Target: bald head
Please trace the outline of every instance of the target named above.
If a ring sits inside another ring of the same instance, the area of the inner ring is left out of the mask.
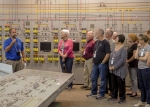
[[[111,29],[106,29],[105,36],[109,41],[112,37],[113,33],[113,31]]]
[[[97,33],[99,33],[102,37],[104,34],[104,30],[102,29],[97,29]]]
[[[118,34],[117,32],[114,32],[112,37],[113,39],[114,40],[115,40]]]
[[[112,30],[112,28],[110,27],[106,29],[106,32],[110,30]]]
[[[92,31],[88,31],[87,35],[86,39],[87,37],[87,41],[88,41],[94,38],[94,32]]]

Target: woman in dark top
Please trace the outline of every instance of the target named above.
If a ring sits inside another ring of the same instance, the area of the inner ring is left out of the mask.
[[[138,90],[137,85],[137,72],[138,68],[137,70],[138,66],[138,60],[134,58],[134,55],[136,51],[137,47],[137,43],[136,43],[138,39],[136,35],[137,34],[129,34],[128,37],[128,43],[129,45],[127,57],[128,68],[129,74],[131,80],[131,84],[132,92],[126,94],[129,95],[131,96],[129,97],[133,97],[137,96],[137,88]]]

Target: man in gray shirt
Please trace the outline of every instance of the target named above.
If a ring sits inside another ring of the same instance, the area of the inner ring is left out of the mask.
[[[108,41],[110,45],[110,48],[111,52],[114,50],[115,46],[115,42],[112,38],[113,32],[111,29],[107,29],[105,35],[105,36]],[[107,69],[107,86],[109,86],[110,92],[110,94],[112,89],[110,88],[112,87],[111,82],[111,75],[109,71],[109,69]],[[108,88],[106,88],[106,93],[108,93]],[[108,83],[109,83],[109,84],[108,85]]]
[[[107,29],[105,35],[105,36],[108,41],[110,45],[111,51],[115,48],[115,42],[112,37],[113,35],[113,31],[109,29]]]

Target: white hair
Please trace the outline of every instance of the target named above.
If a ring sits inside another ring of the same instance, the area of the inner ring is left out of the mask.
[[[65,29],[63,29],[62,32],[64,32],[68,37],[69,35],[69,30]]]
[[[94,38],[94,31],[88,31],[88,33],[91,33],[91,37]]]

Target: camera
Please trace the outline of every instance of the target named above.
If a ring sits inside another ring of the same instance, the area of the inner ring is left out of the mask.
[[[20,52],[17,52],[17,56],[20,56]]]

